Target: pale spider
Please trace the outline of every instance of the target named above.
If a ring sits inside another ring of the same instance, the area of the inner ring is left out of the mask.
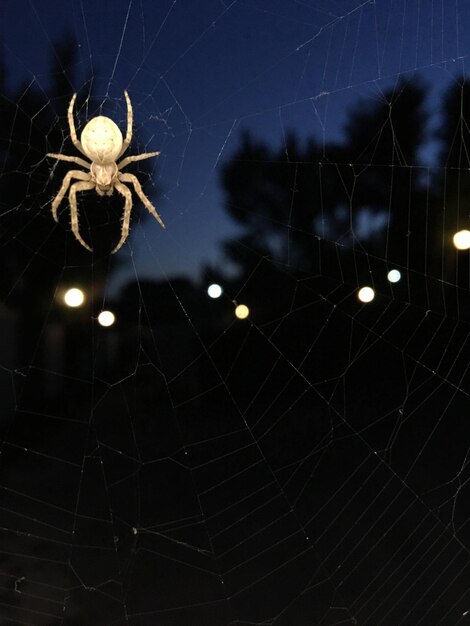
[[[77,137],[73,116],[73,109],[77,94],[73,95],[68,108],[68,120],[71,139],[76,149],[89,159],[91,164],[80,157],[51,153],[47,153],[48,157],[76,163],[89,171],[71,170],[64,177],[61,188],[52,203],[52,213],[54,220],[58,222],[57,210],[69,187],[69,201],[71,217],[71,229],[77,240],[88,250],[93,250],[81,237],[78,226],[77,192],[94,189],[100,195],[111,195],[115,189],[124,197],[125,201],[120,240],[112,252],[117,252],[128,238],[132,201],[132,193],[125,183],[131,183],[142,202],[163,228],[164,224],[151,202],[145,195],[139,182],[135,175],[120,171],[130,163],[156,156],[161,152],[152,152],[126,157],[119,164],[115,163],[124,153],[131,143],[132,135],[133,111],[128,92],[123,91],[127,104],[127,130],[125,140],[117,125],[108,117],[98,116],[91,119],[84,128],[79,141]],[[71,183],[76,178],[79,182]]]

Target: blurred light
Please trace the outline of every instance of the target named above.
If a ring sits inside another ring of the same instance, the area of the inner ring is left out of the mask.
[[[84,292],[80,289],[76,288],[72,288],[67,290],[64,296],[64,301],[67,306],[72,307],[78,307],[82,305],[84,301],[85,297]]]
[[[454,234],[453,239],[454,246],[459,250],[466,250],[470,248],[470,230],[461,230]]]
[[[235,314],[238,319],[245,319],[248,317],[249,313],[249,309],[246,305],[242,304],[241,304],[237,306],[235,310]]]
[[[98,316],[98,322],[101,326],[106,327],[112,326],[114,324],[115,320],[115,315],[110,311],[106,310],[101,312]]]
[[[358,293],[358,297],[361,302],[368,303],[372,301],[374,299],[375,295],[375,291],[370,287],[365,286],[361,288]]]
[[[389,282],[394,283],[398,282],[401,278],[401,274],[399,270],[393,269],[388,272],[387,277],[389,281]]]
[[[207,292],[209,296],[210,297],[215,299],[218,298],[222,295],[222,288],[220,285],[216,284],[212,284],[208,287]]]

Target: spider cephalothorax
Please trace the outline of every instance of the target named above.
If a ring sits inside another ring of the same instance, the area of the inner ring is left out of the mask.
[[[68,119],[71,137],[74,147],[92,162],[90,163],[80,157],[51,153],[46,156],[75,163],[88,170],[86,173],[80,170],[70,170],[64,178],[61,188],[52,203],[52,213],[56,223],[58,219],[57,210],[68,189],[72,231],[82,246],[91,251],[91,247],[82,239],[78,227],[77,192],[94,189],[100,195],[111,195],[115,189],[125,198],[124,212],[120,240],[112,252],[117,253],[128,237],[132,200],[131,191],[125,183],[132,184],[138,196],[149,211],[164,228],[163,222],[150,201],[145,195],[139,182],[135,175],[120,171],[130,163],[159,155],[159,151],[126,157],[119,164],[115,163],[126,151],[132,139],[132,123],[133,119],[132,106],[127,91],[124,92],[127,104],[127,132],[124,140],[119,128],[110,118],[103,116],[94,117],[85,126],[78,141],[73,116],[73,111],[76,95],[72,97],[68,111]],[[72,179],[79,181],[71,184]]]

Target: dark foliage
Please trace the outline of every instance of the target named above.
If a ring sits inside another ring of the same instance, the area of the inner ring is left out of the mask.
[[[226,192],[226,208],[245,231],[238,243],[228,242],[225,246],[228,256],[246,272],[249,268],[246,259],[248,248],[257,250],[259,256],[268,256],[295,271],[315,271],[315,239],[324,239],[385,257],[387,244],[385,223],[389,221],[395,248],[390,251],[392,262],[405,262],[401,252],[407,236],[409,205],[412,201],[417,213],[424,202],[420,177],[412,175],[409,167],[419,165],[419,153],[425,137],[426,119],[423,109],[425,91],[422,86],[403,82],[382,96],[382,102],[366,105],[362,102],[352,111],[345,129],[345,143],[321,145],[311,139],[304,149],[294,137],[290,137],[283,148],[274,150],[245,134],[239,150],[223,171],[222,182]],[[376,229],[366,223],[383,215],[383,227]]]

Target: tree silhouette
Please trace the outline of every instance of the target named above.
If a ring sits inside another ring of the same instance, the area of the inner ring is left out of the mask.
[[[420,193],[419,179],[410,175],[410,167],[417,164],[425,133],[426,117],[423,112],[424,88],[416,83],[404,82],[383,95],[380,102],[367,107],[362,101],[351,113],[345,129],[344,144],[327,144],[323,146],[311,138],[303,150],[294,137],[289,137],[284,148],[273,150],[245,133],[240,148],[223,172],[222,181],[226,194],[226,206],[229,213],[243,228],[244,232],[237,243],[225,243],[227,255],[244,270],[248,270],[250,251],[256,250],[257,256],[267,256],[294,269],[311,271],[315,269],[314,237],[341,243],[349,247],[356,245],[368,252],[385,255],[386,238],[384,228],[379,232],[373,226],[374,219],[380,223],[379,215],[391,216],[390,223],[397,243],[387,251],[397,262],[405,260],[401,254],[406,228],[410,193],[415,203]]]
[[[245,232],[239,243],[227,243],[225,247],[227,254],[239,265],[247,270],[247,252],[251,249],[257,250],[261,256],[267,256],[280,262],[296,266],[309,263],[312,230],[315,218],[321,214],[321,187],[324,175],[321,168],[322,150],[320,145],[312,140],[303,150],[293,136],[287,139],[286,146],[278,150],[272,150],[245,134],[239,151],[223,171],[223,183],[227,196],[226,206],[228,211],[244,228]],[[287,227],[289,237],[283,238]]]
[[[56,163],[45,156],[48,152],[77,153],[69,137],[67,108],[74,90],[73,83],[76,44],[69,35],[54,47],[51,85],[46,95],[35,82],[25,82],[7,91],[5,70],[0,66],[0,260],[3,269],[0,280],[1,314],[7,309],[16,323],[15,334],[4,341],[19,342],[11,356],[2,353],[2,375],[0,397],[3,402],[6,386],[14,399],[8,412],[4,402],[0,423],[1,444],[16,438],[27,442],[33,450],[56,445],[67,455],[75,443],[69,440],[67,428],[70,422],[84,423],[93,416],[93,393],[100,394],[100,359],[105,349],[98,350],[94,342],[97,332],[94,317],[103,303],[103,286],[120,262],[120,257],[109,253],[119,239],[124,200],[117,195],[101,198],[94,192],[79,194],[80,226],[83,237],[92,244],[95,252],[91,254],[78,243],[70,232],[70,212],[65,200],[59,209],[60,223],[56,225],[51,214],[51,203],[70,164]],[[13,621],[23,609],[34,615],[35,623],[47,626],[51,617],[42,611],[42,600],[12,587],[21,584],[27,587],[31,580],[45,580],[50,573],[51,556],[46,542],[32,540],[24,534],[23,550],[34,557],[27,561],[10,554],[3,559],[5,570],[21,573],[10,577],[11,586],[2,590],[3,605]],[[4,470],[5,482],[18,480],[20,492],[25,482],[34,491],[35,497],[46,504],[55,498],[64,501],[74,480],[63,467],[59,475],[48,469],[29,470],[20,452],[11,454]],[[78,592],[72,600],[64,590],[64,624],[81,624],[87,611],[109,616],[104,608],[98,609]],[[58,303],[61,290],[73,284],[81,286],[87,294],[88,306],[71,314]],[[74,539],[70,541],[70,562],[76,568],[83,566],[79,546],[91,542],[92,531],[78,520]],[[96,447],[95,431],[91,426],[86,440],[76,445],[85,445],[91,458]],[[83,98],[79,93],[76,115],[77,131],[87,120],[81,113]],[[95,490],[84,490],[82,502],[93,499]],[[91,113],[95,115],[95,101],[91,96],[87,101]],[[53,423],[46,418],[51,415],[61,416],[62,421]],[[94,482],[103,489],[97,500],[104,499],[105,489],[97,478]],[[97,566],[90,560],[83,565],[92,572]],[[55,351],[60,353],[54,362],[49,355]],[[18,519],[11,526],[21,531]],[[107,538],[114,547],[112,533]],[[106,379],[112,375],[108,370],[104,372]],[[71,573],[63,568],[65,578]],[[13,379],[15,391],[10,390]],[[92,457],[88,468],[95,463]]]
[[[387,260],[387,267],[407,268],[409,284],[413,285],[412,291],[416,300],[421,302],[425,288],[419,276],[427,271],[428,261],[426,257],[428,233],[425,226],[432,199],[430,180],[424,177],[421,167],[421,152],[427,138],[427,116],[424,106],[426,93],[424,85],[414,79],[399,82],[394,88],[380,95],[380,101],[366,109],[361,102],[353,111],[346,125],[346,142],[343,148],[343,163],[351,162],[350,186],[352,199],[352,211],[355,216],[366,210],[371,216],[383,216],[382,229],[370,230],[358,243],[363,251]],[[375,284],[385,286],[385,272],[373,276]],[[344,172],[348,166],[343,165],[339,168]],[[364,279],[368,269],[364,267]],[[343,181],[348,175],[345,171]]]
[[[433,242],[434,249],[441,251],[438,257],[441,261],[445,289],[449,292],[448,282],[465,290],[458,296],[461,301],[470,286],[470,279],[468,263],[468,253],[462,252],[457,253],[452,244],[453,233],[461,229],[470,229],[470,130],[469,126],[470,114],[470,85],[461,77],[448,90],[444,98],[441,122],[437,135],[441,145],[439,156],[439,167],[434,178],[435,191],[438,198],[434,211],[435,231],[438,235]]]
[[[80,230],[84,238],[94,249],[93,255],[78,244],[70,230],[70,211],[66,198],[59,208],[59,226],[51,217],[51,202],[71,164],[46,158],[47,152],[60,152],[71,155],[78,153],[71,142],[66,110],[74,91],[73,80],[76,44],[71,35],[66,35],[55,47],[52,72],[53,81],[46,95],[36,84],[25,81],[7,93],[5,71],[0,72],[0,157],[1,169],[0,192],[0,261],[4,269],[0,281],[0,295],[4,305],[17,309],[19,353],[15,368],[40,368],[47,348],[44,337],[45,324],[54,320],[67,326],[69,335],[74,334],[65,369],[71,373],[80,362],[88,362],[91,357],[81,354],[93,342],[85,340],[92,329],[90,320],[98,312],[88,309],[86,316],[75,316],[73,325],[63,308],[57,305],[60,290],[75,283],[87,292],[88,302],[99,308],[105,281],[120,263],[120,256],[110,254],[120,235],[123,201],[119,194],[101,197],[93,191],[82,193],[77,196],[80,213]],[[78,134],[87,120],[82,113],[82,98],[79,93],[75,114]],[[96,116],[94,98],[89,97],[87,111]],[[145,172],[145,164],[138,169]]]
[[[41,361],[42,346],[39,337],[51,307],[59,280],[75,282],[90,290],[93,262],[93,274],[98,283],[108,270],[108,263],[105,258],[93,258],[71,242],[65,235],[63,226],[57,227],[50,214],[50,203],[56,188],[56,178],[51,177],[51,162],[44,157],[53,145],[56,150],[61,148],[64,137],[68,136],[67,120],[63,113],[73,91],[71,79],[74,58],[75,42],[67,38],[58,44],[50,93],[46,95],[34,85],[23,83],[8,96],[3,83],[1,88],[0,109],[0,147],[2,162],[0,221],[1,225],[1,262],[7,271],[3,272],[0,286],[2,301],[8,306],[14,306],[18,311],[20,347],[19,366],[38,365]],[[60,115],[52,109],[54,105],[60,106]],[[58,168],[57,175],[63,171]]]

